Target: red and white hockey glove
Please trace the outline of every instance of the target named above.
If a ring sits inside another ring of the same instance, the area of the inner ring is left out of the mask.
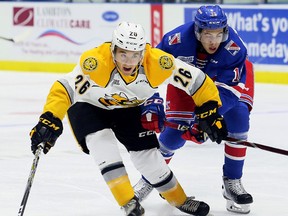
[[[147,129],[148,130],[157,131],[155,132],[159,133],[164,130],[165,113],[163,103],[164,99],[159,96],[159,93],[155,93],[153,96],[146,100],[144,104],[141,105],[141,109],[142,113],[141,120],[143,128]]]
[[[181,137],[186,140],[192,141],[193,142],[197,144],[201,144],[208,140],[208,135],[204,132],[199,129],[199,125],[195,123],[192,127],[190,127],[187,131],[183,133]]]

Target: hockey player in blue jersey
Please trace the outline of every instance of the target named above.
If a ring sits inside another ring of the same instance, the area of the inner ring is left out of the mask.
[[[157,47],[194,66],[199,68],[212,78],[219,91],[222,105],[219,109],[219,113],[224,116],[228,131],[229,137],[242,140],[246,140],[248,136],[249,124],[249,116],[253,105],[254,85],[253,65],[247,59],[247,51],[243,42],[235,30],[227,25],[227,17],[221,7],[217,5],[210,6],[201,6],[197,11],[194,21],[184,24],[165,34],[160,43]],[[175,123],[190,125],[190,130],[184,133],[178,130],[170,128],[166,128],[160,135],[160,149],[168,164],[177,149],[181,148],[185,143],[188,140],[201,144],[207,140],[207,136],[201,130],[197,123],[198,119],[195,115],[195,103],[182,91],[170,85],[167,87],[166,106],[166,116],[167,120]],[[244,190],[241,180],[243,167],[246,154],[246,147],[232,144],[226,141],[224,151],[223,180],[223,195],[227,202],[227,210],[239,213],[250,213],[250,205],[253,201],[252,196]],[[142,178],[134,187],[137,196],[142,200],[154,189]]]

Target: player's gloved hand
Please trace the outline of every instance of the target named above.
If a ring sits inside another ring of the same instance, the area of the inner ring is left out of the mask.
[[[226,124],[223,118],[218,112],[218,106],[216,101],[211,101],[204,103],[201,107],[197,107],[195,111],[199,121],[199,125],[201,129],[202,130],[207,133],[209,137],[213,142],[215,141],[219,144],[226,138],[228,134]]]
[[[201,144],[205,142],[208,138],[208,137],[207,133],[206,133],[201,130],[200,129],[198,124],[196,122],[195,124],[182,134],[181,137],[186,140],[192,141],[198,144]]]
[[[40,116],[38,124],[32,129],[30,133],[31,143],[31,149],[34,155],[39,145],[43,142],[44,146],[43,151],[45,155],[48,151],[49,151],[51,147],[53,147],[58,137],[62,134],[63,128],[62,122],[59,118],[52,116],[54,115],[50,112],[45,112]]]
[[[141,120],[143,128],[150,130],[157,131],[155,132],[159,133],[164,130],[165,113],[163,103],[164,99],[159,96],[159,93],[155,93],[153,96],[146,100],[144,104],[141,105],[141,109],[142,113]]]

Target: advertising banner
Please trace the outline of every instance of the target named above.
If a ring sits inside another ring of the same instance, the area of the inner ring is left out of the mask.
[[[129,21],[142,24],[145,29],[148,41],[154,46],[158,44],[165,33],[184,23],[192,21],[199,4],[151,4],[113,3],[93,4],[38,2],[0,2],[0,26],[0,70],[10,70],[55,71],[69,71],[73,68],[82,52],[99,45],[104,42],[111,41],[112,31],[122,21]],[[254,63],[256,69],[261,72],[273,72],[273,78],[278,71],[280,81],[284,72],[288,75],[288,5],[221,5],[228,17],[228,24],[235,29],[242,38],[247,47],[250,60]],[[270,75],[267,80],[271,79]]]
[[[37,2],[31,3],[24,3],[16,2],[12,3],[1,3],[0,12],[1,16],[6,18],[1,20],[0,41],[1,50],[0,55],[0,60],[13,61],[54,62],[76,63],[81,53],[85,50],[90,49],[107,41],[111,41],[113,31],[120,21],[132,21],[141,24],[146,29],[150,29],[150,5],[131,4],[113,4],[113,8],[110,4],[82,4],[48,3],[41,3]],[[148,30],[147,38],[151,37]]]
[[[268,64],[287,65],[288,61],[288,15],[287,17],[288,8],[284,9],[278,8],[273,8],[249,7],[235,8],[223,7],[228,18],[228,24],[236,30],[246,44],[249,56],[252,62],[259,64]],[[194,19],[197,7],[184,7],[184,23],[188,22]]]
[[[151,7],[151,45],[154,47],[156,47],[160,42],[162,38],[163,34],[163,9],[162,4],[152,4]]]

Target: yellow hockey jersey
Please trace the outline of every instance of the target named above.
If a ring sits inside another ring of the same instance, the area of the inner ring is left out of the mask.
[[[72,71],[55,82],[51,88],[43,112],[49,111],[62,120],[70,106],[77,102],[86,102],[104,109],[127,108],[141,105],[147,99],[153,95],[161,84],[171,84],[183,90],[192,97],[196,105],[200,106],[204,103],[210,100],[217,101],[220,107],[221,103],[218,91],[211,79],[200,70],[184,62],[161,50],[156,48],[152,48],[150,44],[146,44],[144,57],[141,65],[138,66],[137,71],[130,76],[124,76],[117,69],[112,57],[110,49],[111,43],[103,43],[102,45],[87,51],[82,54],[78,63]]]

